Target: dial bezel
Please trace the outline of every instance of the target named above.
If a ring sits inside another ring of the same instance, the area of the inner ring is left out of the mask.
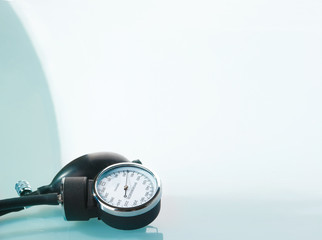
[[[105,168],[95,177],[94,181],[93,196],[97,201],[101,210],[112,215],[124,217],[129,217],[139,215],[147,212],[157,205],[161,198],[161,193],[162,189],[161,186],[161,182],[158,176],[149,169],[145,167],[140,164],[129,162],[123,163],[114,164]],[[102,199],[98,193],[97,188],[97,182],[100,177],[107,172],[120,167],[131,167],[138,168],[149,173],[156,181],[156,190],[154,196],[146,202],[140,205],[133,207],[126,208],[116,207],[107,203]]]

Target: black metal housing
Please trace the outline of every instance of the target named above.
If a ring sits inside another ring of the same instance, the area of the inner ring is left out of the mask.
[[[158,215],[160,211],[161,201],[159,201],[159,203],[153,208],[147,212],[143,214],[135,216],[129,217],[125,217],[115,216],[105,212],[103,210],[99,209],[99,216],[102,220],[104,222],[110,226],[111,226],[118,229],[127,230],[131,230],[141,228],[146,226],[152,222]]]

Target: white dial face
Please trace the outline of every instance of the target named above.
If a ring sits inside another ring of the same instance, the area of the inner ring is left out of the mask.
[[[106,203],[114,207],[121,208],[127,208],[136,207],[143,204],[147,202],[155,195],[157,188],[157,182],[155,178],[151,173],[144,169],[137,166],[121,166],[116,168],[108,170],[100,175],[95,183],[96,191],[100,198]]]

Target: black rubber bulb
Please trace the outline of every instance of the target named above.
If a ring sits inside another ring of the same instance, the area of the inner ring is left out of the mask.
[[[98,153],[87,154],[82,156],[74,160],[69,163],[58,172],[49,185],[38,188],[37,192],[38,194],[51,193],[55,193],[53,192],[59,193],[60,191],[61,182],[64,177],[82,177],[80,176],[86,177],[89,179],[94,179],[97,174],[105,168],[113,164],[124,162],[129,162],[126,158],[118,154],[109,152],[102,152]]]

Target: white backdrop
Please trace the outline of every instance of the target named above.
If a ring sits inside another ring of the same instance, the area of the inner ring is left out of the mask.
[[[165,188],[165,195],[182,195],[196,194],[273,199],[280,198],[322,198],[322,164],[322,90],[322,2],[312,0],[236,1],[181,1],[177,0],[165,1],[65,1],[18,0],[10,2],[22,20],[40,57],[50,85],[59,127],[63,164],[85,153],[100,151],[115,151],[131,159],[138,158],[159,173]]]

